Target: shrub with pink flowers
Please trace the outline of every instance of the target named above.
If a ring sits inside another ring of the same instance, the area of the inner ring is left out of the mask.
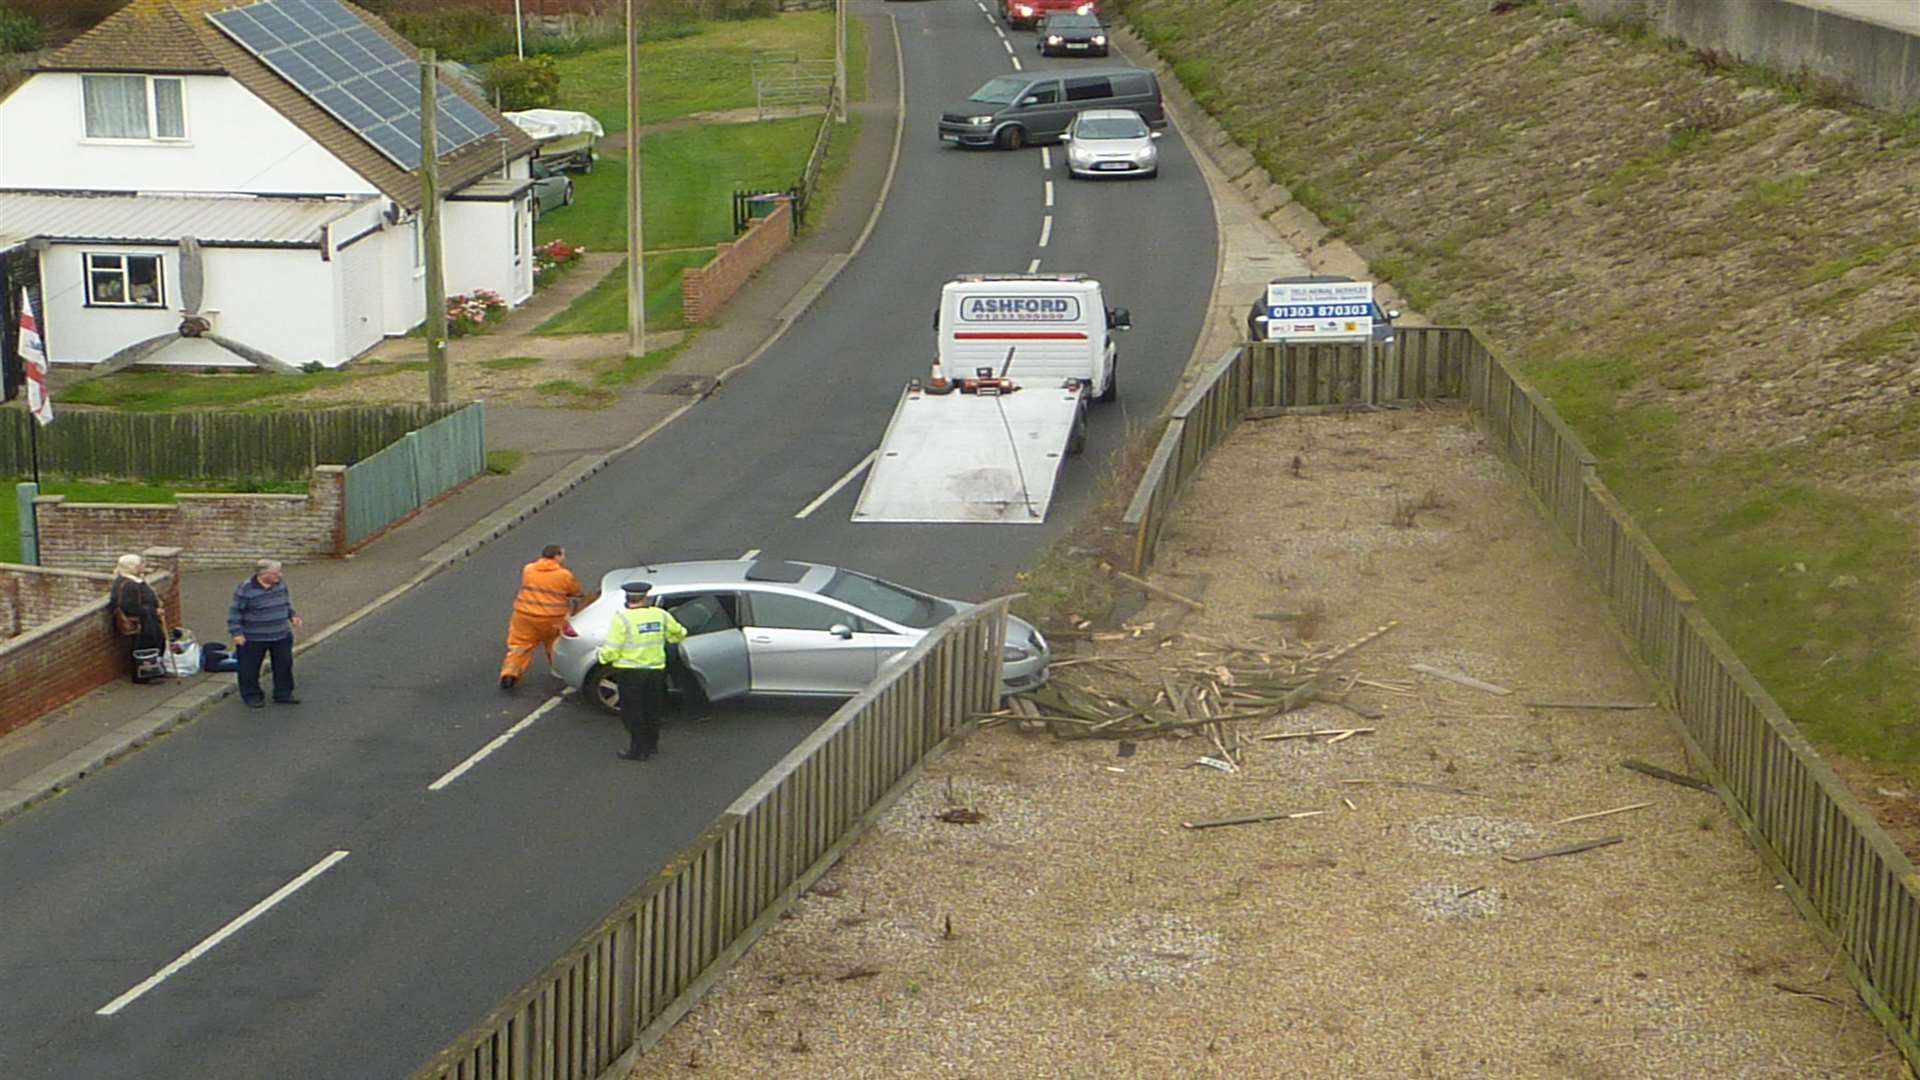
[[[494,291],[482,289],[472,293],[449,296],[447,300],[448,337],[458,337],[479,332],[489,324],[504,318],[509,306],[504,297]]]
[[[559,239],[555,239],[534,248],[534,261],[535,283],[537,287],[545,287],[558,278],[564,271],[577,263],[585,252],[584,248]]]

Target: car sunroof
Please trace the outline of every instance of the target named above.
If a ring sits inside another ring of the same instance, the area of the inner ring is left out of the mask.
[[[792,584],[801,580],[812,567],[784,561],[768,560],[756,560],[747,571],[746,579],[752,581],[761,581]]]

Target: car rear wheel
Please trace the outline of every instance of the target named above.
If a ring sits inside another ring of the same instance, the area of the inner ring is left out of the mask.
[[[574,202],[575,198],[575,191],[573,186],[570,182],[564,189],[563,201],[563,205],[571,206]]]
[[[1018,125],[1010,125],[1001,131],[996,140],[998,146],[1005,150],[1020,150],[1026,143],[1026,134],[1023,128]]]
[[[614,715],[619,714],[619,688],[613,679],[613,670],[610,665],[598,664],[591,669],[585,681],[586,695],[604,711]]]

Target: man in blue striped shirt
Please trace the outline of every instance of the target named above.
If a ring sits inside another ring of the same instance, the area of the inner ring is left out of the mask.
[[[237,672],[240,695],[249,707],[263,708],[266,700],[259,680],[263,658],[270,658],[275,704],[299,704],[294,694],[293,665],[293,633],[303,622],[292,606],[279,560],[260,559],[254,575],[237,587],[228,614],[228,629],[236,649]]]

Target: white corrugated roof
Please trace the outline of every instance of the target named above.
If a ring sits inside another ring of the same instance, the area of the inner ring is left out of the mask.
[[[189,235],[204,244],[235,243],[306,244],[318,242],[322,227],[375,201],[373,196],[347,199],[197,196],[162,194],[91,194],[9,191],[0,193],[0,250],[33,239],[174,243]]]

